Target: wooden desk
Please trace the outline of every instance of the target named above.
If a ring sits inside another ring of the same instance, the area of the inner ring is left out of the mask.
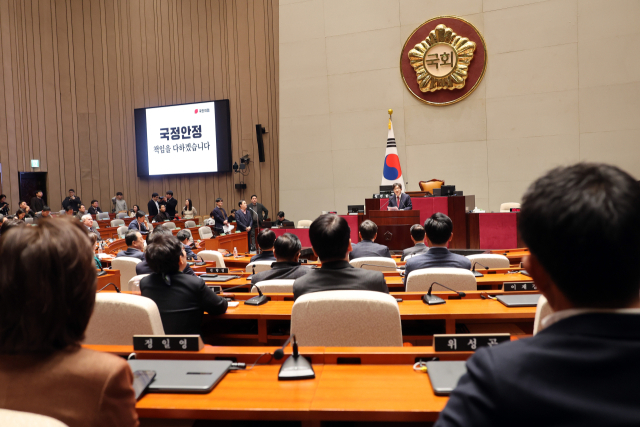
[[[467,247],[471,249],[486,249],[513,248],[525,246],[517,230],[520,213],[515,213],[505,212],[503,213],[466,213],[467,235]]]
[[[113,283],[121,290],[121,284],[120,277],[121,275],[119,270],[109,269],[111,270],[104,270],[108,273],[102,276],[98,276],[96,284],[96,290],[99,290],[105,286],[109,283]],[[113,289],[113,287],[110,288]]]
[[[413,246],[410,233],[410,227],[419,222],[420,212],[411,210],[409,211],[401,211],[373,210],[368,213],[369,219],[375,223],[378,227],[377,238],[378,243],[388,246],[392,250],[400,250]]]
[[[115,216],[114,218],[107,220],[98,220],[96,221],[101,229],[108,228],[106,227],[111,227],[111,220],[115,219]],[[132,222],[134,218],[126,217],[128,218],[122,218],[124,221],[126,226],[127,226]]]
[[[204,240],[204,250],[212,250],[216,251],[220,249],[224,249],[233,254],[234,246],[238,251],[238,253],[248,253],[249,251],[247,232],[242,232],[238,233],[233,233],[222,236],[218,236],[214,238]],[[227,263],[227,258],[225,258],[225,266]]]

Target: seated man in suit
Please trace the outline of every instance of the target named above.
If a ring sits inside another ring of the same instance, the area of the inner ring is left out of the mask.
[[[253,285],[261,281],[279,279],[287,280],[292,279],[296,279],[308,273],[310,269],[300,264],[299,259],[301,248],[301,243],[299,239],[296,235],[290,233],[286,233],[277,238],[274,244],[274,254],[277,261],[271,264],[271,269],[254,274],[251,280]]]
[[[308,293],[332,290],[367,290],[388,293],[388,289],[382,272],[353,268],[349,263],[349,253],[352,249],[350,235],[350,229],[345,219],[333,214],[326,214],[318,217],[311,225],[309,229],[309,236],[314,254],[322,260],[322,267],[311,271],[305,275],[297,279],[294,284],[294,299]]]
[[[190,240],[191,236],[188,231],[183,229],[178,232],[176,236],[183,246],[183,250],[184,249],[187,256],[187,260],[193,260],[197,259],[197,255],[193,252]]]
[[[93,220],[91,214],[87,214],[83,216],[81,220],[85,227],[86,227],[86,232],[91,233],[96,235],[98,241],[102,241],[101,236],[99,232],[93,228],[94,221]],[[70,216],[71,214],[72,216],[72,210],[67,212],[71,212]]]
[[[360,243],[353,245],[352,251],[349,254],[349,260],[365,257],[382,257],[391,258],[390,252],[387,246],[381,245],[374,242],[377,236],[377,225],[370,220],[366,220],[361,223],[359,230],[359,235],[362,240]]]
[[[161,224],[156,226],[151,234],[147,238],[147,246],[151,244],[157,238],[162,235],[173,235],[171,230],[167,228]],[[153,271],[146,259],[136,265],[136,275],[149,274],[153,273]],[[195,272],[194,272],[188,264],[182,272],[187,275],[196,276]]]
[[[640,270],[637,263],[640,258],[640,223],[637,219],[640,202],[640,187],[634,177],[613,166],[584,163],[552,170],[534,182],[524,194],[518,231],[532,254],[522,261],[554,312],[542,320],[542,331],[530,338],[479,349],[467,362],[467,373],[460,380],[435,426],[569,426],[630,426],[639,424],[640,412],[637,395],[628,387],[640,378],[640,365],[636,362],[640,349]]]
[[[35,221],[37,222],[41,220],[42,219],[46,219],[51,218],[51,211],[50,207],[45,205],[40,213],[36,215]]]
[[[272,230],[268,229],[262,229],[258,235],[257,240],[258,245],[262,251],[260,254],[253,256],[250,260],[250,262],[261,261],[276,261],[276,257],[274,255],[274,243],[276,239],[276,235]]]
[[[144,246],[145,242],[140,232],[135,230],[129,230],[125,236],[125,242],[127,246],[127,250],[123,251],[122,250],[117,253],[116,258],[121,257],[131,257],[136,258],[142,261],[145,261]]]
[[[279,211],[277,215],[277,220],[276,220],[274,225],[278,227],[281,227],[285,221],[289,221],[285,218],[285,214],[283,211]]]
[[[92,215],[97,215],[98,213],[102,213],[102,211],[100,207],[99,208],[99,204],[98,200],[95,200],[95,199],[91,201],[91,205],[88,210],[88,213]]]
[[[162,222],[170,220],[170,218],[166,211],[167,208],[166,205],[160,205],[160,210],[158,214],[153,218],[153,222],[158,222],[162,223]]]
[[[388,208],[396,208],[399,210],[412,210],[412,206],[411,197],[407,194],[402,192],[402,184],[397,182],[393,184],[394,196],[390,196],[389,201]]]
[[[467,257],[452,253],[448,250],[447,246],[453,237],[453,227],[451,219],[447,215],[437,212],[427,219],[424,226],[430,248],[427,253],[412,257],[406,263],[404,281],[405,285],[410,272],[421,269],[436,267],[448,267],[459,268],[471,270],[471,262]]]
[[[161,234],[154,238],[152,243],[148,245],[146,252],[146,258],[153,273],[141,280],[140,285],[141,295],[153,300],[158,306],[165,334],[200,334],[204,312],[213,315],[226,313],[227,301],[216,294],[213,290],[209,288],[201,278],[181,273],[187,266],[187,257],[182,245],[174,235]]]
[[[401,261],[404,261],[407,256],[416,254],[427,253],[429,249],[424,243],[425,237],[425,230],[423,226],[419,224],[415,224],[410,228],[411,238],[414,243],[414,246],[406,249],[404,249]]]
[[[128,230],[135,230],[139,231],[143,235],[149,233],[148,222],[144,212],[140,210],[136,212],[136,218],[129,223]]]

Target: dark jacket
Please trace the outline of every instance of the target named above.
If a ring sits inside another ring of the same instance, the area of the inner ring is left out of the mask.
[[[153,199],[148,202],[147,211],[147,213],[151,219],[152,218],[155,217],[158,213],[159,212],[158,208],[160,204],[160,202],[158,202],[158,207],[156,207],[156,204],[154,200]]]
[[[121,257],[130,257],[140,259],[141,261],[145,261],[145,257],[144,252],[141,251],[132,247],[128,247],[125,251],[120,251],[117,253],[116,258]]]
[[[130,222],[130,223],[128,227],[129,230],[136,230],[138,231],[142,234],[146,234],[150,233],[144,222],[140,223],[135,219]]]
[[[252,284],[258,283],[261,281],[279,279],[285,280],[296,279],[303,276],[312,270],[311,269],[301,265],[297,262],[275,262],[271,264],[271,269],[254,274],[251,280]]]
[[[96,235],[98,241],[101,241],[102,239],[100,234],[98,230],[84,226],[88,233],[92,233]]]
[[[136,265],[136,275],[149,274],[155,273],[152,270],[145,259],[141,262]],[[192,276],[196,276],[195,272],[191,269],[191,267],[187,265],[185,269],[183,270],[183,274],[189,275]]]
[[[173,219],[175,217],[176,213],[176,209],[178,202],[173,196],[171,199],[166,201],[166,212],[169,216],[169,219]]]
[[[427,253],[429,249],[424,243],[418,243],[411,247],[403,250],[401,261],[404,261],[406,256],[416,254]]]
[[[211,315],[224,314],[227,308],[227,301],[215,294],[213,290],[207,287],[204,281],[200,278],[177,272],[166,276],[168,283],[163,275],[154,273],[142,279],[140,283],[141,295],[153,300],[158,307],[160,313],[165,334],[200,334],[202,320],[205,311]]]
[[[226,220],[227,222],[227,216],[226,212],[223,208],[215,207],[211,213],[211,215],[213,215],[215,221],[215,225],[214,227],[218,232],[222,233],[223,231],[223,224]]]
[[[480,348],[467,362],[467,373],[460,380],[439,417],[435,427],[456,426],[519,426],[638,426],[640,419],[637,381],[640,377],[640,366],[637,362],[640,351],[640,314],[586,313],[561,320],[530,338],[504,343],[491,348]]]
[[[236,217],[237,229],[239,231],[246,231],[246,227],[252,227],[253,225],[252,212],[247,209],[246,214],[241,210],[237,210],[235,213]]]
[[[398,206],[396,196],[394,193],[393,195],[389,197],[389,202],[388,207],[398,207],[399,210],[412,210],[412,205],[411,198],[408,194],[404,193],[401,193],[400,199],[400,203]]]
[[[153,222],[159,222],[161,223],[167,220],[171,219],[168,214],[167,212],[160,212],[153,218]]]
[[[97,215],[98,213],[102,213],[102,211],[100,207],[95,208],[92,206],[91,205],[88,209],[88,213],[92,215]]]
[[[305,294],[322,291],[337,290],[365,290],[389,293],[384,277],[382,272],[362,269],[353,268],[347,261],[334,261],[323,263],[321,268],[312,270],[295,281],[293,287],[295,299]]]
[[[67,206],[71,206],[73,209],[74,213],[77,213],[81,204],[82,204],[80,198],[76,195],[74,200],[73,200],[69,197],[67,197],[63,200],[62,205],[63,209],[67,209]]]
[[[254,222],[256,221],[256,214],[257,214],[258,224],[262,223],[268,216],[268,210],[260,203],[258,203],[254,206],[253,204],[249,204],[247,205],[248,207],[247,211],[251,213],[253,218]],[[251,210],[248,209],[251,209],[257,213],[253,213]]]
[[[258,254],[254,256],[250,259],[250,262],[261,261],[276,261],[273,250],[269,251],[264,251],[260,254]]]
[[[410,272],[421,269],[428,268],[438,267],[440,268],[445,267],[460,268],[470,270],[471,268],[471,262],[467,257],[460,255],[451,253],[446,247],[431,247],[428,252],[411,258],[406,262],[405,269],[405,274],[404,281],[405,285]]]
[[[370,240],[364,240],[359,243],[352,246],[352,252],[349,253],[349,259],[355,259],[365,257],[382,257],[391,258],[390,252],[387,246],[381,245],[374,242]]]
[[[30,202],[30,207],[33,212],[38,213],[36,212],[41,212],[44,207],[44,203],[43,199],[37,197],[33,197]]]

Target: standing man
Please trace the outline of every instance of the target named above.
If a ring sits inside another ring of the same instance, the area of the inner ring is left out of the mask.
[[[173,220],[176,214],[177,200],[178,199],[173,198],[173,192],[171,191],[167,191],[166,194],[166,212],[168,215],[170,220]]]
[[[211,214],[215,220],[214,229],[219,233],[224,233],[223,226],[229,224],[226,212],[223,208],[223,198],[216,198],[216,206]]]
[[[112,198],[112,212],[116,213],[123,212],[128,212],[128,209],[127,204],[123,197],[123,193],[121,192],[117,192],[115,197]]]
[[[68,206],[72,207],[74,213],[77,213],[81,204],[81,202],[80,198],[75,195],[75,193],[74,189],[69,189],[69,193],[68,191],[69,196],[64,199],[62,203],[62,207],[66,211]]]
[[[144,235],[149,233],[148,221],[143,211],[138,211],[136,214],[136,218],[129,223],[128,229],[137,231]]]
[[[250,242],[250,250],[255,252],[255,239],[253,229],[253,221],[251,213],[247,211],[247,204],[245,200],[241,200],[238,204],[240,209],[235,212],[237,227],[238,231],[245,231],[249,234]]]
[[[159,212],[160,208],[159,201],[159,194],[154,192],[151,197],[151,199],[148,203],[148,208],[147,212],[148,212],[150,218],[152,218],[156,216]]]
[[[102,211],[100,207],[97,205],[99,204],[97,200],[92,200],[91,203],[91,205],[88,210],[88,213],[92,215],[97,215],[98,213],[102,213]]]
[[[268,210],[260,203],[258,203],[256,195],[251,195],[251,203],[248,207],[252,212],[253,220],[255,224],[260,225],[268,216]]]
[[[32,198],[30,202],[30,206],[32,211],[37,214],[37,213],[41,212],[44,207],[44,202],[42,199],[43,195],[43,191],[41,190],[37,190],[36,192],[36,196]]]
[[[402,187],[401,183],[393,183],[394,196],[391,196],[389,200],[388,208],[392,208],[394,207],[400,210],[412,210],[412,204],[410,196],[402,192]]]

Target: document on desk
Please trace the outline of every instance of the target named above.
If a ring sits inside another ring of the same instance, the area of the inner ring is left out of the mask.
[[[397,211],[400,210],[396,207],[388,207],[387,210],[390,211]]]

